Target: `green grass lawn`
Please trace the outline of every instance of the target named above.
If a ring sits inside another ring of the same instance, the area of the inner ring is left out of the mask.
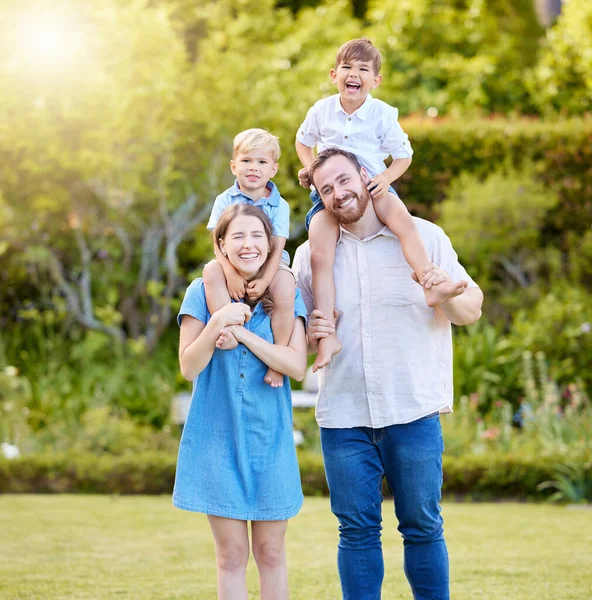
[[[1,600],[113,599],[128,600],[215,599],[214,549],[205,516],[174,510],[169,497],[47,496],[7,496],[0,496],[0,596]],[[443,510],[451,563],[452,593],[453,600],[563,600],[592,598],[592,510],[529,504],[445,504]],[[291,523],[287,533],[292,600],[327,600],[340,598],[335,559],[337,537],[336,526],[327,499],[307,498],[300,514]],[[386,574],[382,598],[395,599],[412,597],[402,571],[402,547],[390,501],[384,501],[385,515],[383,536]],[[251,598],[258,598],[256,569],[251,558],[248,574]]]

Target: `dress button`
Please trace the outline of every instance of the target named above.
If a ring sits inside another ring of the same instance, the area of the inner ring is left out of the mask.
[[[242,372],[240,375],[241,380],[242,379],[244,378],[244,374]]]

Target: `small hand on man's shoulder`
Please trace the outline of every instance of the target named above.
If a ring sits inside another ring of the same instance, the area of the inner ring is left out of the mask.
[[[302,167],[298,172],[298,176],[299,184],[304,188],[309,188],[312,183],[310,176],[308,167]]]

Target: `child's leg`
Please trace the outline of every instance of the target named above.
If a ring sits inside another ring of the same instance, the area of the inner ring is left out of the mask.
[[[417,230],[415,222],[402,201],[395,194],[388,193],[379,200],[373,199],[375,210],[379,219],[399,238],[404,256],[407,262],[412,268],[420,282],[431,263],[427,251]],[[459,295],[466,286],[466,282],[443,282],[435,286],[427,288],[422,285],[428,306],[437,306],[449,299]]]
[[[295,280],[293,275],[290,271],[282,269],[281,265],[270,285],[269,290],[274,305],[271,317],[271,325],[274,336],[274,343],[285,346],[289,344],[294,325]],[[283,386],[283,374],[269,368],[263,380],[273,387],[279,387]]]
[[[222,268],[215,258],[203,267],[203,277],[206,294],[206,300],[209,312],[213,314],[223,306],[231,302],[231,298],[228,292],[226,279]],[[219,349],[228,350],[236,348],[238,344],[235,337],[228,333],[222,334],[216,344]]]
[[[252,521],[252,542],[253,554],[258,568],[260,581],[260,600],[285,600],[289,599],[285,537],[288,521]]]
[[[249,556],[249,544],[247,522],[233,519],[211,516],[208,519],[214,538],[216,555],[218,600],[247,600],[246,569]]]
[[[328,321],[334,322],[335,298],[335,286],[333,274],[333,266],[335,258],[336,247],[339,235],[339,227],[334,217],[325,209],[315,214],[310,223],[309,232],[309,240],[311,256],[312,284],[315,307],[323,313]],[[313,368],[313,372],[328,365],[333,355],[341,351],[342,346],[335,333],[320,340],[316,359]]]
[[[206,295],[206,300],[208,309],[211,315],[224,306],[232,301],[228,291],[227,284],[223,269],[215,258],[205,265],[203,271],[203,278]]]

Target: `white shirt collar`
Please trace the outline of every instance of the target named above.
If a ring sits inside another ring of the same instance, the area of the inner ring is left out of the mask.
[[[398,238],[387,226],[383,226],[383,228],[367,237],[363,239],[359,238],[354,234],[340,225],[340,232],[337,244],[342,241],[342,237],[346,237],[351,239],[356,242],[367,242],[373,239],[378,236],[383,235],[389,237]]]
[[[373,100],[372,95],[368,94],[367,98],[361,106],[355,111],[348,116],[356,115],[360,120],[365,120],[368,115],[368,111],[370,110],[370,106]],[[339,94],[335,94],[335,112],[342,112],[347,115],[341,104]]]

